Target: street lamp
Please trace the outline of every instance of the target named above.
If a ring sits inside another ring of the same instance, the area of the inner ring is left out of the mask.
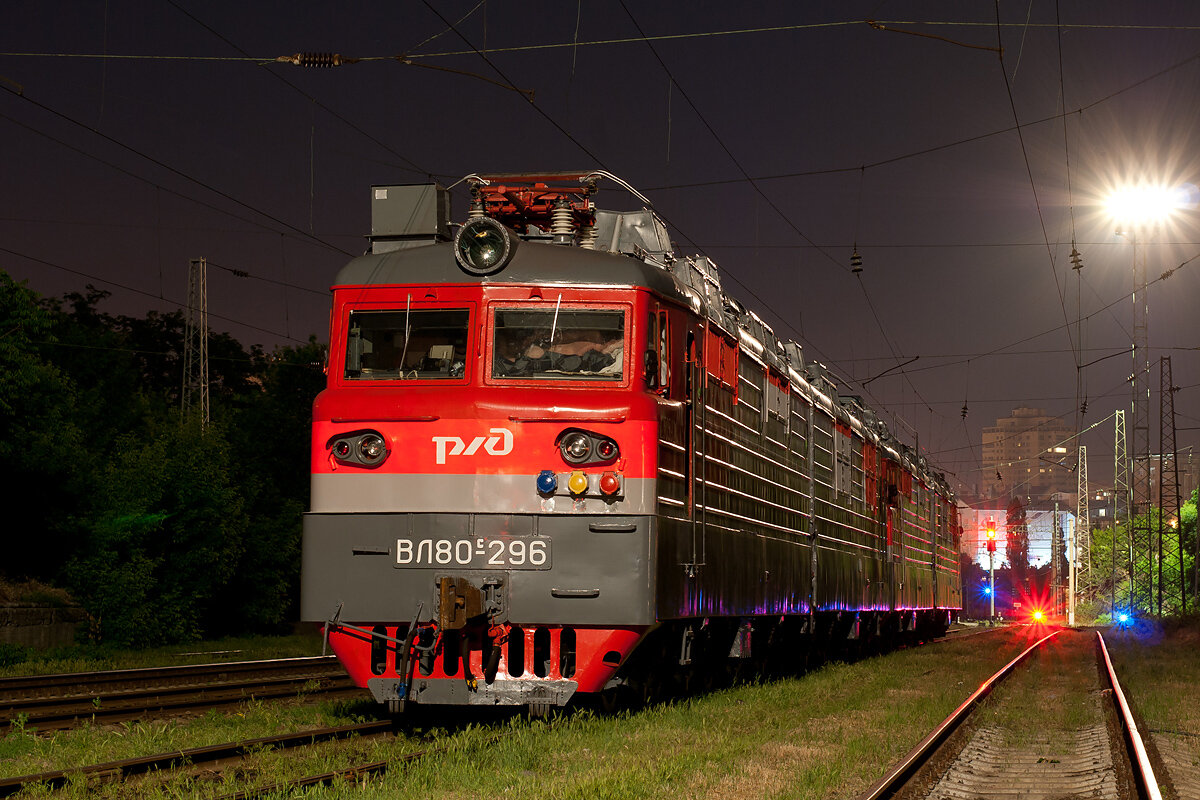
[[[1131,384],[1133,421],[1132,463],[1128,517],[1129,542],[1131,554],[1130,609],[1136,608],[1139,586],[1138,554],[1145,553],[1148,565],[1154,548],[1150,540],[1149,521],[1151,491],[1149,427],[1150,389],[1149,383],[1150,355],[1148,345],[1148,305],[1146,271],[1146,241],[1155,235],[1187,201],[1186,193],[1176,188],[1144,181],[1116,189],[1107,199],[1106,206],[1119,235],[1127,236],[1133,249],[1134,307]],[[1152,579],[1147,576],[1145,589],[1149,599]],[[1141,251],[1137,248],[1139,235],[1143,239]]]

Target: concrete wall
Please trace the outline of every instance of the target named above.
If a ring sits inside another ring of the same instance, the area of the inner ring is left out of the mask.
[[[0,608],[0,642],[20,645],[40,649],[73,644],[76,640],[76,632],[86,624],[84,611],[77,607],[40,607],[23,604],[2,604]]]

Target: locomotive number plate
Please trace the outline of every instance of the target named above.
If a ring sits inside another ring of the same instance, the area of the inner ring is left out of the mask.
[[[399,568],[453,566],[469,569],[492,569],[547,570],[551,568],[551,541],[545,537],[507,537],[501,538],[479,537],[472,539],[397,539],[395,567]]]

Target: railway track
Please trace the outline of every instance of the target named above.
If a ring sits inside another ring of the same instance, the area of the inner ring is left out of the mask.
[[[0,679],[0,725],[18,725],[44,732],[71,727],[82,721],[117,722],[153,715],[226,706],[250,699],[275,699],[294,696],[302,692],[358,693],[340,666],[333,658],[319,657],[84,673],[74,673]]]
[[[154,771],[174,769],[184,765],[191,766],[203,765],[214,766],[239,760],[246,755],[266,749],[281,749],[309,746],[323,742],[358,736],[364,737],[394,734],[395,727],[391,721],[385,720],[302,731],[275,736],[244,740],[108,762],[65,770],[46,772],[0,779],[0,797],[10,796],[28,787],[37,786],[54,789],[62,787],[79,777],[83,777],[90,788],[123,780],[128,777]]]
[[[1038,798],[1091,797],[1118,800],[1137,796],[1151,800],[1161,800],[1156,777],[1100,635],[1068,630],[1056,631],[1039,640],[986,681],[966,701],[858,800],[965,800],[969,798]]]

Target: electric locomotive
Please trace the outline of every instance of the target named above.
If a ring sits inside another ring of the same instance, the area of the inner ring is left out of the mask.
[[[920,455],[898,442],[858,397],[840,395],[825,370],[722,289],[719,270],[708,257],[675,257],[664,225],[645,199],[608,172],[467,176],[472,201],[465,223],[451,225],[449,191],[435,185],[373,187],[370,250],[344,267],[333,285],[328,382],[312,408],[311,509],[303,519],[302,618],[324,624],[326,639],[357,684],[395,711],[409,704],[522,705],[539,714],[573,699],[631,689],[646,697],[667,680],[709,680],[745,664],[801,664],[811,654],[852,643],[887,644],[944,630],[961,606],[957,509],[947,482]],[[633,212],[597,209],[594,198],[600,182],[618,183],[643,202]]]

